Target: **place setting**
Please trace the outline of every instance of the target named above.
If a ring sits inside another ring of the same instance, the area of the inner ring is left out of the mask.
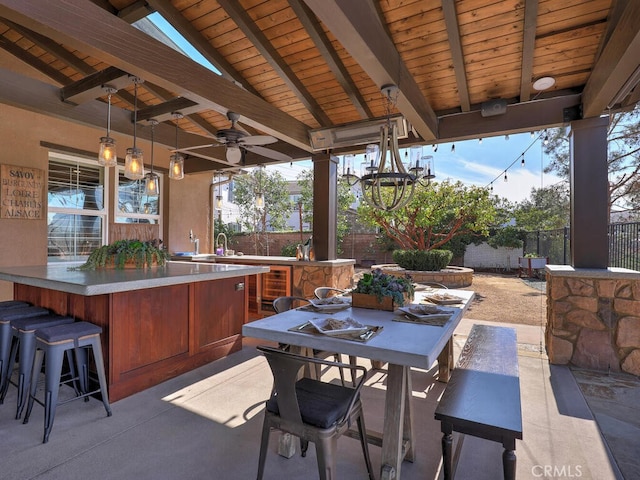
[[[361,342],[366,342],[382,331],[383,327],[381,326],[364,325],[350,317],[339,319],[331,317],[327,318],[313,318],[288,330],[295,332],[317,335],[323,335]]]
[[[351,307],[351,297],[337,296],[318,299],[316,298],[308,299],[309,304],[299,308],[302,310],[311,311],[318,313],[331,313],[347,309]]]
[[[393,320],[395,321],[422,324],[436,326],[443,326],[455,312],[452,308],[445,308],[432,304],[410,304],[399,308],[394,312],[396,316]]]

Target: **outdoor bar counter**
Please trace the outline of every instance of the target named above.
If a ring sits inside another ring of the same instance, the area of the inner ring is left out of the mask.
[[[242,345],[241,329],[248,316],[248,278],[252,275],[268,272],[269,267],[225,264],[208,264],[185,262],[167,262],[166,266],[143,269],[130,268],[89,271],[70,270],[68,264],[0,268],[0,279],[14,283],[14,299],[26,301],[48,308],[61,315],[67,315],[99,325],[103,328],[102,342],[109,385],[110,401],[116,401],[241,349]]]

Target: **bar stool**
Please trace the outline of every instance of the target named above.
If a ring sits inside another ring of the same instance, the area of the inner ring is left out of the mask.
[[[7,378],[0,391],[0,404],[4,401],[11,379],[11,374],[18,359],[18,377],[16,385],[18,389],[16,415],[16,420],[21,417],[28,395],[33,363],[36,347],[35,334],[38,329],[59,325],[73,323],[75,318],[53,314],[41,316],[11,320],[12,344],[8,366]],[[69,364],[75,377],[73,366],[73,360],[69,354]]]
[[[48,314],[51,312],[44,308],[31,305],[25,302],[11,301],[1,302],[0,309],[0,392],[4,388],[4,384],[8,381],[9,371],[9,360],[12,336],[11,331],[11,321],[21,318],[25,318],[39,316]],[[0,405],[2,400],[0,398]]]
[[[35,401],[44,406],[44,432],[43,443],[47,443],[53,425],[57,404],[61,405],[76,399],[83,398],[88,401],[90,395],[100,392],[107,416],[111,416],[112,412],[108,399],[107,384],[100,341],[101,327],[87,322],[75,322],[36,330],[36,352],[32,372],[30,393],[23,423],[27,424]],[[64,354],[71,349],[75,351],[76,365],[78,373],[81,393],[68,400],[58,403],[58,397]],[[98,377],[99,388],[93,391],[89,391],[88,358],[88,347],[92,350]],[[43,364],[45,360],[45,382],[44,403],[36,399],[36,394],[39,375]]]

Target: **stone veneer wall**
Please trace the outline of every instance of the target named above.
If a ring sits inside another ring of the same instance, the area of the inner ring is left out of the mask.
[[[549,265],[547,269],[547,322],[545,335],[547,351],[551,364],[572,364],[580,367],[605,371],[623,371],[640,376],[640,273],[631,270],[610,268],[605,270],[577,269],[566,266]]]
[[[322,286],[330,286],[345,289],[353,288],[354,264],[342,265],[320,265],[311,263],[299,262],[293,265],[292,280],[292,295],[307,298],[313,298],[315,288]]]
[[[439,271],[420,271],[406,270],[400,267],[396,264],[383,264],[379,265],[374,265],[370,268],[374,269],[379,268],[385,273],[398,276],[402,276],[408,274],[414,282],[419,283],[437,282],[444,285],[449,288],[459,288],[471,286],[473,278],[473,269],[462,267],[447,266],[446,268]]]

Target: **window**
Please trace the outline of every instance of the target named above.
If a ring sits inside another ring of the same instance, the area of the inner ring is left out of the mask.
[[[140,223],[161,224],[161,219],[160,215],[161,207],[161,195],[155,196],[149,196],[145,195],[145,180],[131,180],[124,176],[124,169],[119,169],[117,185],[117,197],[116,214],[115,223]],[[162,192],[163,175],[158,174],[160,180],[159,191]]]
[[[49,158],[48,193],[48,257],[50,261],[63,260],[67,261],[78,260],[88,255],[94,249],[105,243],[106,237],[107,212],[105,207],[107,200],[104,169],[93,162],[61,153],[51,152]]]

